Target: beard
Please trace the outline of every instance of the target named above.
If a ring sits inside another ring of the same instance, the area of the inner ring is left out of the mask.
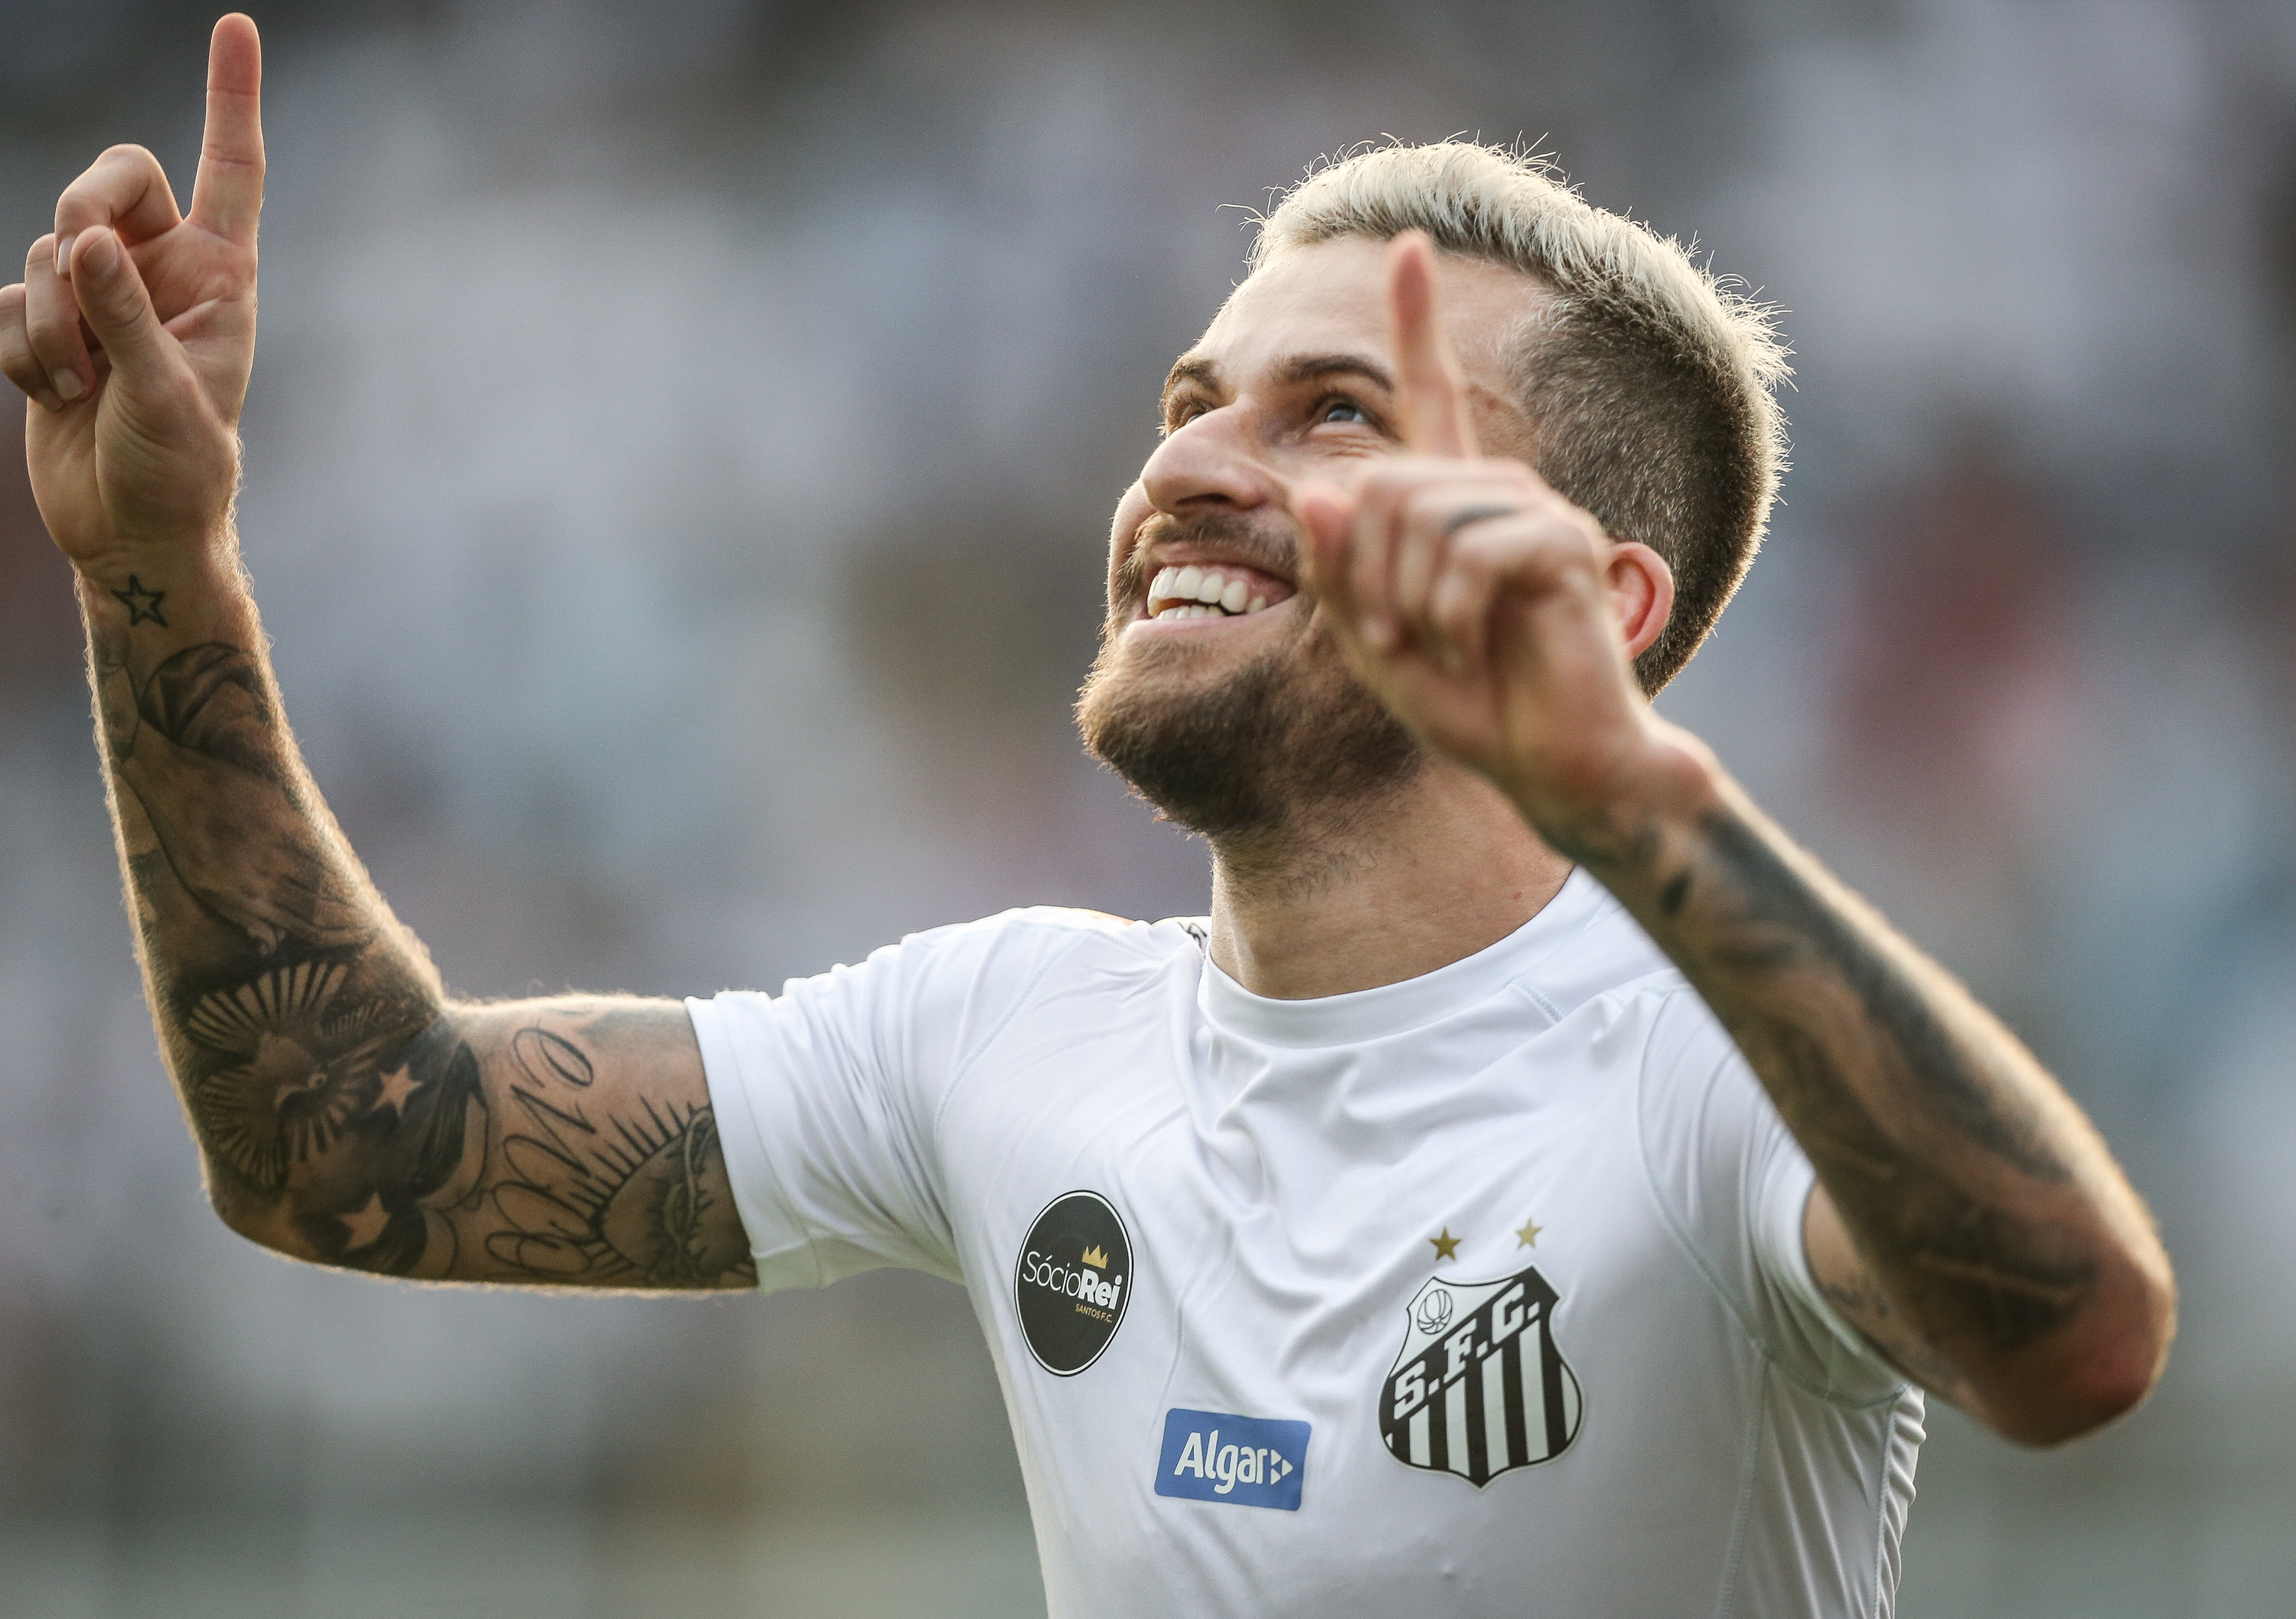
[[[1148,645],[1126,635],[1144,588],[1136,560],[1151,554],[1144,542],[1128,557],[1095,662],[1076,704],[1079,728],[1086,749],[1170,820],[1219,848],[1338,830],[1409,782],[1427,762],[1422,744],[1352,674],[1333,639],[1303,613],[1292,634],[1212,684],[1193,674],[1206,655],[1192,637],[1159,637]],[[1266,538],[1248,538],[1239,524],[1200,522],[1187,525],[1188,537],[1222,540],[1248,558],[1272,551]]]

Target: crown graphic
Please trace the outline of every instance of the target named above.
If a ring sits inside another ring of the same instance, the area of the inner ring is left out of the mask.
[[[1097,1246],[1089,1246],[1083,1252],[1081,1262],[1084,1265],[1095,1268],[1104,1268],[1108,1262],[1105,1253]]]

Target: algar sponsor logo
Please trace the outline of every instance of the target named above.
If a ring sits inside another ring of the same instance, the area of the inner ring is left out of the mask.
[[[1154,1492],[1162,1496],[1298,1511],[1311,1426],[1307,1422],[1176,1408],[1168,1412]]]
[[[1190,1431],[1173,1468],[1175,1475],[1190,1473],[1208,1483],[1214,1495],[1226,1495],[1239,1483],[1254,1484],[1276,1482],[1292,1471],[1292,1466],[1275,1447],[1221,1443],[1221,1431],[1215,1426],[1208,1435]]]
[[[1118,1310],[1125,1278],[1121,1274],[1103,1278],[1099,1268],[1108,1264],[1104,1251],[1088,1246],[1073,1265],[1031,1247],[1024,1253],[1021,1280],[1111,1312]]]

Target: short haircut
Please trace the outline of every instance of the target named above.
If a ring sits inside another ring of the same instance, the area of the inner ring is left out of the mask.
[[[1590,512],[1611,536],[1651,545],[1672,569],[1677,596],[1669,622],[1636,665],[1643,689],[1654,694],[1683,668],[1711,629],[1758,550],[1784,462],[1784,423],[1772,388],[1790,373],[1772,312],[1698,264],[1679,242],[1583,201],[1533,155],[1461,141],[1369,148],[1311,172],[1264,218],[1248,259],[1253,272],[1287,251],[1350,235],[1382,240],[1418,228],[1442,251],[1509,265],[1542,283],[1551,295],[1530,321],[1516,366],[1520,397],[1537,434],[1536,468],[1560,494]]]

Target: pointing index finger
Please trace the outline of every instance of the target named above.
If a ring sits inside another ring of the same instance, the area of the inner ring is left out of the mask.
[[[264,158],[259,99],[262,59],[256,24],[243,13],[231,13],[219,20],[212,35],[207,91],[205,131],[190,217],[193,225],[244,245],[253,245],[262,200]]]
[[[1434,292],[1434,245],[1423,231],[1413,230],[1398,234],[1390,247],[1389,296],[1393,343],[1398,368],[1400,426],[1405,448],[1418,454],[1472,458],[1477,451],[1464,383],[1442,325]]]

